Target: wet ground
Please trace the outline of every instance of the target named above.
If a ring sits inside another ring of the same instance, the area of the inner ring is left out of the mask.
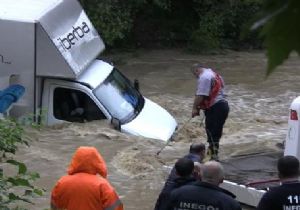
[[[205,130],[201,124],[202,116],[194,118],[189,122],[196,82],[189,70],[192,63],[199,62],[215,69],[224,77],[231,111],[224,128],[224,133],[221,141],[220,158],[225,167],[227,178],[242,183],[268,178],[276,177],[275,163],[277,158],[282,154],[282,150],[276,145],[285,139],[290,102],[299,94],[299,82],[300,59],[294,56],[290,59],[273,74],[267,78],[265,77],[266,59],[263,52],[228,52],[221,55],[210,55],[204,56],[188,54],[180,50],[157,50],[155,51],[143,51],[115,54],[109,56],[120,70],[131,79],[138,79],[144,96],[166,108],[178,121],[180,132],[176,134],[175,142],[170,143],[157,157],[156,153],[164,146],[164,142],[123,134],[111,129],[107,122],[94,122],[83,124],[72,123],[51,127],[43,127],[39,130],[28,128],[26,133],[32,138],[29,149],[23,146],[17,154],[17,158],[24,161],[31,170],[39,172],[42,177],[35,183],[46,190],[44,196],[34,199],[35,205],[27,208],[34,210],[49,208],[51,190],[58,178],[65,174],[67,166],[76,148],[83,145],[94,146],[99,150],[108,164],[109,180],[116,189],[124,204],[126,210],[152,210],[158,195],[163,185],[169,169],[177,159],[187,153],[189,146],[192,142],[206,142]],[[251,155],[250,159],[242,158]],[[262,154],[271,154],[263,157]],[[247,206],[243,209],[252,209]]]

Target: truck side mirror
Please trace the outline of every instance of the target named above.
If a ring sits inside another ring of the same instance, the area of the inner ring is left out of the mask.
[[[134,88],[139,91],[139,83],[138,79],[135,79],[134,82]]]
[[[113,128],[119,131],[121,130],[121,124],[119,119],[113,117],[111,120],[111,125],[112,123]]]

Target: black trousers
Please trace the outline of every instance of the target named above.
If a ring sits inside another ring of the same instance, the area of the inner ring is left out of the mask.
[[[208,109],[204,111],[205,115],[205,123],[207,138],[207,140],[209,144],[209,148],[211,151],[213,156],[214,155],[218,155],[219,143],[220,140],[222,135],[224,125],[229,113],[229,106],[227,101],[223,100],[218,102]]]

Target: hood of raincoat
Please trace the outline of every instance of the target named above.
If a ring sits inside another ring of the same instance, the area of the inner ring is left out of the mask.
[[[79,147],[74,154],[70,164],[67,171],[69,175],[72,175],[78,173],[98,174],[105,178],[107,177],[107,169],[106,164],[104,160],[96,148],[92,147]]]

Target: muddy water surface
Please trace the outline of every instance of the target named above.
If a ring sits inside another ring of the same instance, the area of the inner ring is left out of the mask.
[[[187,54],[179,50],[165,51],[156,51],[125,53],[111,56],[118,68],[131,79],[139,79],[141,91],[145,96],[164,107],[178,120],[180,132],[176,136],[175,141],[168,146],[157,157],[156,152],[163,146],[164,142],[123,134],[111,129],[107,122],[93,122],[85,124],[68,124],[52,127],[45,127],[40,130],[28,129],[27,133],[33,138],[29,148],[22,147],[16,156],[25,162],[31,170],[39,172],[41,177],[36,184],[47,191],[43,196],[34,200],[36,205],[28,207],[34,210],[49,208],[50,193],[52,188],[59,177],[65,174],[67,166],[76,148],[83,145],[94,146],[100,151],[108,164],[109,180],[116,189],[124,204],[126,210],[152,210],[159,192],[163,185],[169,169],[177,159],[187,153],[189,146],[191,142],[206,142],[205,130],[201,126],[202,115],[189,121],[196,81],[189,71],[191,64],[198,62],[216,69],[224,78],[231,111],[228,119],[225,125],[223,137],[221,141],[220,158],[227,166],[227,177],[243,182],[264,178],[264,176],[275,176],[276,172],[270,165],[275,164],[275,159],[268,159],[267,162],[260,161],[259,156],[263,153],[282,153],[276,145],[284,140],[286,136],[289,105],[299,93],[299,82],[300,59],[294,56],[269,77],[265,79],[266,58],[262,52],[229,52],[223,55],[203,56]],[[242,157],[247,154],[252,154],[254,160],[233,166],[226,161],[234,157]],[[264,173],[257,169],[253,165],[261,167]],[[251,170],[251,176],[247,171]]]

